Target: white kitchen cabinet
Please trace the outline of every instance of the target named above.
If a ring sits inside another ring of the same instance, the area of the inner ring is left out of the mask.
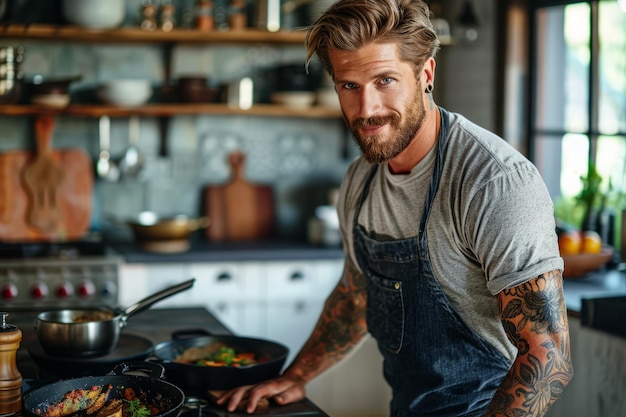
[[[180,266],[173,264],[159,264],[151,265],[147,270],[147,286],[146,291],[148,295],[152,294],[174,285],[178,284],[191,278],[184,265]],[[198,305],[199,301],[196,296],[194,289],[197,284],[196,282],[193,287],[159,302],[154,306],[163,308],[170,307],[181,306]]]
[[[129,306],[146,297],[164,289],[169,286],[173,286],[191,278],[186,272],[185,266],[181,264],[125,264],[119,267],[119,302],[121,306],[125,307]],[[155,304],[153,308],[189,305],[193,299],[193,288],[172,296]]]
[[[291,362],[308,338],[317,322],[325,301],[339,278],[343,264],[343,260],[315,260],[313,261],[287,262],[268,262],[266,266],[267,276],[266,294],[267,304],[265,323],[265,333],[266,337],[284,344],[289,347],[290,351],[287,363]]]
[[[265,303],[263,296],[264,290],[265,270],[262,264],[253,262],[242,262],[238,263],[191,263],[188,270],[191,275],[196,278],[196,293],[199,301],[211,311],[230,330],[238,335],[250,337],[257,337],[262,335],[264,308]]]
[[[193,263],[188,265],[188,272],[192,277],[196,278],[196,292],[201,296],[201,300],[208,302],[222,301],[222,302],[239,300],[254,301],[263,297],[265,273],[262,263],[250,262],[243,262],[235,263],[226,262],[222,263]]]
[[[322,302],[314,300],[297,299],[295,300],[276,300],[269,303],[267,307],[265,322],[266,329],[265,336],[269,339],[282,343],[289,347],[289,355],[286,363],[290,363],[308,338],[312,331],[322,310],[323,306]]]

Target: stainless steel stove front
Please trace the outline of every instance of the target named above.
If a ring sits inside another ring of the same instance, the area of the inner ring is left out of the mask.
[[[117,307],[119,300],[119,270],[121,262],[120,258],[112,256],[95,256],[70,259],[43,259],[39,258],[12,260],[0,260],[0,293],[1,309],[5,311],[34,311],[46,309],[75,308],[98,305]]]

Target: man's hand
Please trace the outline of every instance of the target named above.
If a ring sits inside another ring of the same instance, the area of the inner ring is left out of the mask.
[[[254,413],[259,408],[265,408],[270,400],[280,405],[296,402],[305,398],[305,390],[304,383],[298,379],[285,376],[281,376],[255,385],[249,385],[236,388],[225,393],[217,400],[217,404],[221,406],[225,405],[229,412],[240,410],[250,414]],[[245,409],[241,408],[245,403]]]

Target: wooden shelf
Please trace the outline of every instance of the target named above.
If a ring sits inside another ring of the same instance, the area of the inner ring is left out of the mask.
[[[46,114],[51,114],[56,116],[95,117],[106,115],[113,117],[127,117],[133,115],[148,117],[166,117],[178,115],[243,115],[273,117],[331,118],[341,118],[341,111],[337,109],[314,106],[301,108],[270,104],[256,104],[252,108],[245,110],[223,104],[199,104],[177,103],[169,103],[165,104],[149,104],[139,107],[123,107],[88,104],[75,104],[63,109],[50,109],[34,105],[0,105],[0,116],[22,116]]]
[[[12,24],[0,26],[0,38],[6,38],[55,42],[119,43],[148,43],[171,44],[178,43],[201,44],[266,44],[298,45],[303,44],[307,33],[303,30],[296,30],[273,32],[251,29],[235,31],[218,31],[206,32],[189,29],[176,29],[170,32],[154,31],[147,31],[133,27],[128,27],[106,30],[91,30],[76,26],[38,25],[21,25]]]
[[[307,33],[303,30],[295,30],[274,32],[252,29],[233,31],[219,31],[205,32],[194,30],[177,29],[169,32],[155,31],[147,31],[134,27],[125,27],[107,30],[93,30],[71,25],[66,26],[37,24],[27,25],[10,24],[0,26],[0,40],[6,39],[29,40],[40,42],[66,42],[104,44],[109,43],[134,44],[160,44],[164,45],[187,44],[202,44],[208,46],[224,44],[256,44],[303,45]],[[127,117],[133,115],[148,117],[167,117],[179,115],[242,115],[276,117],[329,118],[341,118],[341,110],[315,106],[300,108],[268,104],[258,104],[247,110],[232,107],[222,104],[156,103],[137,107],[120,107],[97,104],[73,104],[63,109],[50,109],[34,105],[0,105],[0,116],[24,116],[46,114],[59,116],[96,117],[103,115],[114,117]]]

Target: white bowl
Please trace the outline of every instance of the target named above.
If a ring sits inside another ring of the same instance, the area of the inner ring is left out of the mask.
[[[120,26],[125,17],[125,0],[63,0],[62,7],[64,17],[68,22],[89,28],[96,29],[105,29],[114,28]]]
[[[125,107],[139,106],[145,104],[151,97],[153,92],[150,80],[128,79],[120,79],[106,82],[100,85],[96,92],[99,99],[108,104]]]
[[[316,101],[318,105],[324,107],[334,109],[340,109],[340,102],[337,94],[334,88],[323,88],[316,91],[317,97]]]
[[[33,104],[48,108],[55,109],[61,109],[65,108],[69,105],[70,101],[70,96],[67,94],[60,94],[52,93],[50,94],[46,94],[34,95],[31,97],[31,101]]]
[[[315,92],[303,91],[287,91],[285,92],[278,92],[272,93],[271,97],[271,101],[276,104],[280,104],[285,105],[292,107],[303,108],[309,107],[315,102],[316,96]]]

